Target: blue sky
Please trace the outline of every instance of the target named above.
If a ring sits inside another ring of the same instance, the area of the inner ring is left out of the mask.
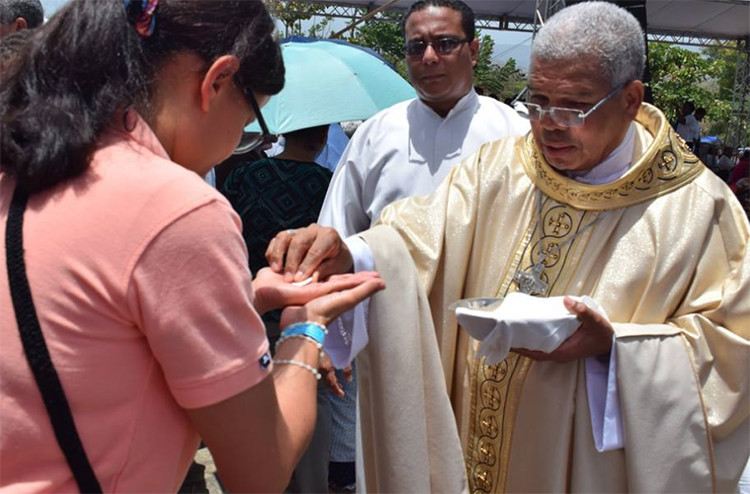
[[[63,5],[68,2],[66,0],[41,0],[45,11],[45,16],[48,17],[50,16]]]
[[[529,60],[531,33],[513,32],[489,30],[484,33],[491,35],[495,42],[495,46],[493,58],[496,63],[502,64],[510,58],[514,58],[520,68],[526,69],[528,65]],[[48,18],[63,5],[69,0],[41,0],[45,10],[45,14]],[[336,20],[335,29],[343,28],[346,25],[341,21]],[[341,22],[340,28],[338,22]]]

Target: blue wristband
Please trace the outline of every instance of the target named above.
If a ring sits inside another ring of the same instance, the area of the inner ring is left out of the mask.
[[[312,322],[301,322],[292,324],[288,326],[281,332],[280,337],[287,337],[295,335],[301,335],[311,339],[320,345],[323,345],[327,332],[325,326]]]

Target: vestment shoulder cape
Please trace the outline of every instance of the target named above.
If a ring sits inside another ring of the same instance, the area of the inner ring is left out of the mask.
[[[584,185],[560,175],[546,163],[530,135],[485,144],[474,157],[457,166],[433,195],[399,201],[382,211],[381,225],[362,234],[388,287],[372,299],[369,324],[370,342],[358,359],[365,480],[369,492],[639,491],[706,492],[733,491],[748,456],[748,369],[750,365],[750,264],[747,248],[750,227],[741,208],[729,190],[694,157],[656,108],[644,104],[638,115],[634,165],[619,179],[603,186]],[[475,359],[476,344],[458,326],[448,306],[460,297],[500,296],[517,289],[513,275],[539,258],[541,251],[550,251],[543,274],[551,295],[590,295],[603,305],[615,327],[618,380],[625,448],[598,454],[593,443],[583,361],[568,363],[533,362],[514,353],[492,368]],[[611,211],[591,228],[564,242],[604,211]]]

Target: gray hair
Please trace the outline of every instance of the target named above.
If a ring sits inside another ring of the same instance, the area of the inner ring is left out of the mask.
[[[634,16],[624,9],[611,3],[602,1],[592,1],[579,3],[563,9],[551,17],[539,31],[534,41],[531,52],[532,62],[536,59],[561,62],[594,57],[598,62],[601,75],[607,79],[613,87],[623,83],[641,78],[645,67],[645,45],[644,34],[639,23]]]
[[[18,18],[25,18],[28,28],[35,28],[42,24],[44,20],[44,14],[43,7],[40,0],[0,0],[0,22],[4,24],[10,24]]]

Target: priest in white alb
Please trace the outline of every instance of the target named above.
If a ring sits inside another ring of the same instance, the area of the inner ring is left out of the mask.
[[[483,145],[474,156],[458,165],[432,195],[398,201],[383,210],[378,226],[342,242],[333,230],[316,226],[275,237],[267,253],[270,262],[300,279],[317,271],[321,276],[371,265],[380,272],[389,287],[361,311],[366,332],[330,334],[329,354],[340,366],[358,352],[363,461],[368,492],[734,492],[750,451],[748,372],[750,365],[750,225],[734,195],[690,151],[657,108],[643,102],[644,36],[634,16],[608,2],[583,2],[561,10],[541,28],[534,42],[524,108],[533,130],[524,137],[503,139]],[[531,344],[515,348],[495,366],[476,356],[480,344],[458,325],[452,303],[471,297],[504,297],[520,291],[542,299],[565,296],[564,307],[580,321],[578,329],[548,354]],[[580,301],[584,295],[594,301],[599,311]]]

